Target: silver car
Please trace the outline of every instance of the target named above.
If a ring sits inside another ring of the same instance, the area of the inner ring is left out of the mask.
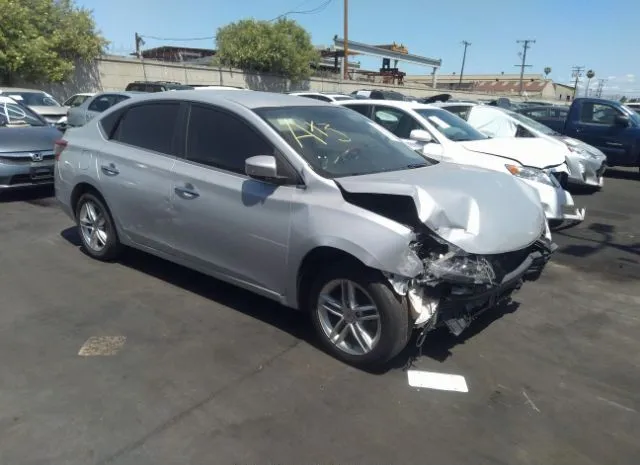
[[[54,97],[44,91],[31,89],[4,87],[0,89],[1,95],[11,98],[28,107],[42,117],[48,124],[55,124],[66,115],[67,109],[56,101]]]
[[[0,96],[0,192],[10,189],[27,187],[53,183],[54,147],[55,141],[62,136],[60,132],[46,123],[42,118],[27,107],[7,97]]]
[[[554,249],[539,199],[531,188],[507,174],[451,164],[432,164],[393,135],[354,111],[331,104],[281,94],[246,91],[186,91],[152,94],[122,102],[80,128],[69,128],[56,163],[55,194],[64,211],[76,222],[85,251],[98,260],[113,260],[128,245],[227,281],[291,307],[309,312],[322,344],[334,357],[361,367],[383,364],[405,347],[414,330],[423,334],[442,325],[458,335],[476,315],[508,297],[526,281],[537,279]]]
[[[117,92],[104,92],[93,95],[78,106],[73,107],[68,110],[66,123],[67,127],[74,127],[81,126],[109,108],[136,95],[144,94],[140,92]]]

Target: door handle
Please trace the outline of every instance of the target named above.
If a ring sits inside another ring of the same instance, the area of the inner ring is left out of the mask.
[[[113,163],[108,164],[110,165],[103,165],[102,164],[101,169],[103,173],[109,176],[114,176],[119,174],[119,171]]]
[[[191,184],[187,184],[183,186],[178,186],[174,188],[175,193],[180,197],[187,200],[198,198],[199,194]]]

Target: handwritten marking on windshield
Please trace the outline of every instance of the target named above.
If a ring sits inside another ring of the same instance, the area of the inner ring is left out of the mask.
[[[351,138],[346,134],[330,127],[330,123],[326,123],[323,125],[314,123],[314,121],[306,122],[306,127],[294,122],[286,121],[287,128],[292,136],[301,148],[303,147],[301,140],[308,138],[312,138],[325,145],[329,145],[326,143],[330,133],[337,135],[337,141],[345,143],[351,142]],[[296,130],[303,133],[297,135]],[[319,133],[322,137],[321,137],[316,133]]]

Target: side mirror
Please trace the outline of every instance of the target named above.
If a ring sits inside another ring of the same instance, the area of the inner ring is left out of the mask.
[[[430,133],[425,130],[421,129],[415,129],[410,132],[410,138],[411,140],[425,143],[429,143],[433,141],[433,138],[432,138]]]
[[[276,160],[274,156],[266,155],[257,155],[249,158],[245,160],[245,174],[252,178],[263,180],[276,180],[278,177]]]
[[[630,124],[630,120],[628,116],[626,115],[616,114],[614,121],[615,125],[621,127],[628,127]]]

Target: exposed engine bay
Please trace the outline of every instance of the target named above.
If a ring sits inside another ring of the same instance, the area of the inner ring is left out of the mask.
[[[541,222],[538,238],[528,246],[518,250],[494,254],[470,254],[444,239],[418,219],[415,202],[409,195],[350,193],[343,190],[343,195],[346,201],[409,227],[415,233],[405,260],[410,261],[420,260],[420,273],[412,277],[389,273],[384,273],[396,293],[406,297],[415,327],[427,331],[446,325],[456,337],[481,313],[509,299],[514,291],[518,290],[524,282],[537,280],[557,245],[552,243],[546,221]],[[409,263],[407,268],[415,269],[416,263]]]

